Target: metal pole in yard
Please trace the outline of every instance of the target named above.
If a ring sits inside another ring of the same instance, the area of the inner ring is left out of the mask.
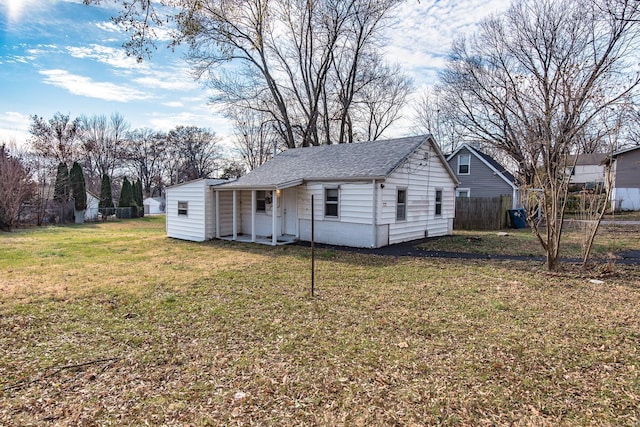
[[[314,230],[314,197],[315,196],[311,195],[311,296],[314,297],[315,277],[315,253]]]

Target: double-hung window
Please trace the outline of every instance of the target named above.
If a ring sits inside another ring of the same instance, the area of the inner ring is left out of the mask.
[[[265,212],[266,210],[266,192],[263,190],[257,190],[256,193],[256,212]]]
[[[325,188],[324,207],[324,217],[333,217],[337,218],[339,211],[339,188]]]
[[[435,216],[441,216],[442,214],[442,190],[436,190],[435,195]]]
[[[406,220],[406,203],[407,189],[398,189],[397,192],[396,216],[396,221],[402,221]]]
[[[470,172],[470,154],[460,154],[458,157],[458,174],[461,175],[468,175]]]
[[[188,202],[184,201],[178,201],[178,215],[182,215],[187,216],[188,214]]]

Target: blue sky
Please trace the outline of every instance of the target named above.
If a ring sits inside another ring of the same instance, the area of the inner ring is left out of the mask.
[[[84,6],[80,0],[0,0],[0,142],[14,140],[19,144],[28,138],[29,116],[35,114],[49,120],[57,111],[72,116],[121,113],[133,128],[149,127],[158,130],[168,130],[178,125],[193,125],[211,129],[224,138],[228,137],[231,131],[229,124],[214,108],[208,105],[208,92],[193,80],[180,52],[172,52],[160,43],[151,60],[140,63],[126,56],[122,44],[128,36],[108,20],[115,12],[107,6]],[[408,0],[398,11],[397,16],[387,33],[388,41],[385,51],[390,61],[399,63],[414,80],[418,89],[433,83],[445,60],[445,55],[455,35],[473,32],[478,22],[489,14],[507,9],[509,0]],[[410,111],[409,107],[404,119],[386,136],[401,135],[408,132]]]

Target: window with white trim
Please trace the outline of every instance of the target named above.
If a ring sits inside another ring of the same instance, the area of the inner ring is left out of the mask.
[[[257,190],[256,193],[256,212],[265,212],[266,210],[266,191],[262,190]]]
[[[469,198],[470,196],[470,189],[468,188],[458,188],[460,189],[456,189],[456,197]]]
[[[460,154],[458,157],[458,174],[461,175],[468,175],[470,172],[470,154]]]
[[[324,216],[337,218],[339,211],[339,188],[335,187],[336,188],[325,188],[324,201]]]
[[[188,214],[188,202],[184,201],[178,201],[178,215],[182,215],[187,216]]]
[[[403,188],[399,188],[397,191],[396,217],[396,221],[406,221],[406,204],[407,190]]]
[[[435,195],[435,216],[441,216],[442,214],[442,197],[443,191],[441,190],[436,190]]]

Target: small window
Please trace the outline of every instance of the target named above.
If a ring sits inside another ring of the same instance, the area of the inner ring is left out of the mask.
[[[326,188],[325,191],[325,211],[324,213],[325,217],[338,217],[339,207],[339,188]]]
[[[256,212],[266,212],[266,192],[263,190],[260,190],[256,191]]]
[[[435,216],[441,216],[442,214],[442,190],[436,190],[435,197]]]
[[[470,196],[470,190],[467,188],[463,188],[465,189],[457,189],[456,192],[456,197],[461,198],[469,198]]]
[[[396,220],[401,221],[406,220],[406,189],[397,189],[397,197],[396,216]]]
[[[458,174],[466,175],[470,173],[470,154],[462,154],[458,156]]]
[[[183,201],[179,201],[178,204],[178,215],[188,215],[188,202]]]

